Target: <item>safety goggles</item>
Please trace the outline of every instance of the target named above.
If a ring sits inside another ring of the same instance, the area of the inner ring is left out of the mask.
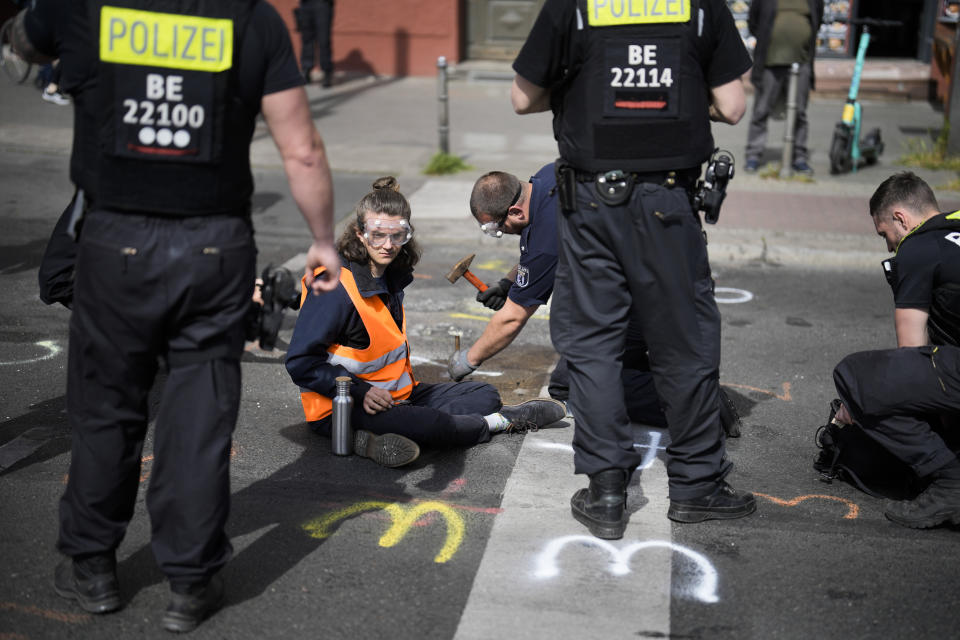
[[[518,188],[513,200],[512,204],[508,206],[506,210],[496,216],[497,220],[480,224],[480,230],[487,235],[494,238],[500,238],[503,234],[503,226],[511,209],[519,204],[523,193],[522,182]]]
[[[405,244],[412,238],[413,232],[409,224],[406,220],[390,220],[375,219],[367,221],[363,236],[368,243],[373,247],[378,248],[384,245],[389,240],[392,246],[401,246]]]

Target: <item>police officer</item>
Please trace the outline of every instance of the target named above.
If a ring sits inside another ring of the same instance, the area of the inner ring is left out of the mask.
[[[945,523],[960,524],[960,462],[935,428],[941,427],[941,420],[952,421],[954,429],[960,413],[960,211],[942,214],[930,186],[911,172],[903,172],[886,179],[872,195],[869,205],[875,228],[895,257],[882,263],[894,297],[894,316],[898,348],[855,353],[840,361],[833,374],[842,405],[835,418],[845,424],[856,422],[871,437],[914,470],[917,476],[930,484],[912,501],[890,501],[884,506],[887,519],[911,528],[929,528]]]
[[[500,171],[491,171],[477,179],[471,193],[470,208],[482,231],[490,237],[499,238],[506,234],[520,236],[520,260],[507,276],[477,294],[477,301],[496,311],[482,334],[471,347],[454,352],[448,363],[448,373],[453,380],[460,381],[487,360],[509,346],[539,307],[548,302],[553,291],[559,244],[557,229],[558,206],[554,162],[543,166],[528,182],[522,182],[514,175]],[[649,369],[646,343],[634,322],[628,327],[622,374],[627,417],[633,422],[665,428],[666,420]],[[569,396],[569,370],[565,359],[560,358],[551,374],[548,391],[552,398],[565,402]],[[721,421],[727,435],[740,435],[740,421],[735,407],[720,389]]]
[[[154,556],[170,583],[171,597],[161,623],[169,631],[190,631],[219,606],[224,590],[219,572],[233,553],[224,529],[229,509],[229,456],[239,403],[243,320],[251,298],[256,255],[249,209],[253,185],[249,164],[249,148],[257,115],[261,110],[281,154],[294,197],[314,236],[305,265],[307,281],[316,293],[334,289],[340,264],[332,243],[332,185],[322,140],[312,122],[301,77],[282,18],[263,0],[81,2],[74,0],[38,0],[14,22],[13,47],[32,60],[60,57],[63,89],[75,99],[75,126],[70,175],[86,212],[80,235],[69,347],[67,401],[73,443],[69,479],[60,504],[59,550],[67,556],[55,571],[55,591],[92,613],[105,613],[121,607],[115,555],[134,511],[147,419],[147,397],[161,362],[167,374],[156,422],[150,483],[147,493]],[[311,277],[320,265],[335,275],[327,281]]]
[[[742,517],[755,511],[754,496],[733,490],[724,480],[733,465],[727,460],[718,411],[720,322],[700,220],[692,210],[689,191],[713,148],[709,119],[734,124],[743,116],[745,100],[741,79],[751,63],[724,0],[680,0],[666,3],[608,2],[604,0],[547,0],[514,64],[516,74],[510,97],[516,113],[552,110],[561,159],[558,168],[561,249],[551,313],[551,337],[570,368],[570,404],[575,420],[575,472],[589,475],[590,483],[571,498],[572,514],[597,537],[621,538],[626,526],[626,487],[642,456],[634,448],[620,380],[627,325],[637,321],[647,342],[656,387],[663,401],[671,436],[667,464],[670,499],[668,517],[679,522]]]

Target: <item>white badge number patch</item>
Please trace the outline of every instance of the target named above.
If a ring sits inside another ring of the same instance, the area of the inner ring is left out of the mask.
[[[651,117],[676,115],[679,92],[678,79],[681,42],[679,38],[659,37],[644,42],[616,41],[607,43],[606,56],[608,71],[605,102],[605,115]]]
[[[523,265],[519,265],[517,270],[516,279],[515,281],[518,287],[525,288],[529,283],[529,271],[527,267]]]

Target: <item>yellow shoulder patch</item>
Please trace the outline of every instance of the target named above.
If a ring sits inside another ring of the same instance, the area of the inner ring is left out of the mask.
[[[588,23],[595,27],[616,26],[642,24],[675,23],[686,22],[690,20],[690,0],[587,0],[588,14]]]
[[[232,67],[233,51],[233,24],[231,20],[154,12],[108,6],[103,6],[101,12],[99,43],[99,56],[102,61],[113,63],[213,72],[223,71]]]
[[[956,220],[960,219],[960,210],[959,210],[945,216],[947,219]]]

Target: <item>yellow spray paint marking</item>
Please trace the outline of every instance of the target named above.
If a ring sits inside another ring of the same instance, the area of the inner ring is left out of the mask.
[[[820,499],[840,502],[847,505],[848,511],[843,519],[854,519],[858,518],[859,512],[859,506],[855,503],[849,500],[835,496],[819,494],[804,495],[788,500],[781,499],[773,496],[754,491],[754,495],[762,497],[781,506],[791,507],[795,506],[804,501],[812,499]]]
[[[786,402],[792,401],[791,390],[791,382],[786,382],[782,383],[782,387],[783,393],[778,395],[777,393],[771,391],[758,388],[747,385],[723,382],[721,385],[752,391],[768,395]]]
[[[502,271],[504,272],[513,267],[501,259],[495,259],[473,265],[475,269],[491,270]]]
[[[447,521],[447,535],[443,546],[433,561],[437,563],[447,562],[457,551],[462,542],[465,531],[465,524],[462,518],[453,508],[439,501],[422,502],[409,507],[399,503],[390,503],[378,501],[365,501],[346,507],[304,524],[302,528],[314,538],[323,539],[332,535],[332,526],[339,521],[364,512],[376,510],[386,511],[391,517],[392,525],[380,538],[379,546],[386,548],[393,547],[403,539],[412,526],[423,516],[429,513],[439,513]]]

